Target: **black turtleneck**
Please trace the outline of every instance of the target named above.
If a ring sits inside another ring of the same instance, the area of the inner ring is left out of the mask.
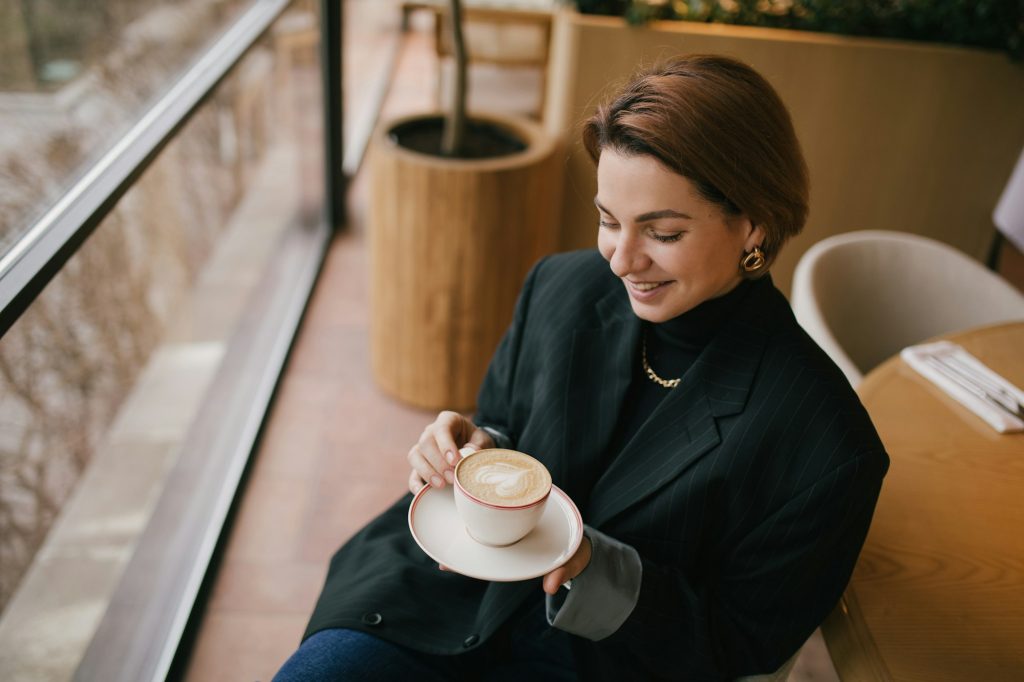
[[[686,373],[704,349],[728,320],[755,282],[745,280],[723,296],[705,301],[696,307],[668,321],[657,324],[644,322],[642,336],[646,341],[648,363],[658,376],[667,380],[682,378],[681,385],[686,382]],[[636,352],[631,381],[622,404],[617,424],[604,455],[602,463],[593,474],[596,481],[669,393],[680,388],[666,389],[648,378],[642,367],[641,352],[639,347]]]

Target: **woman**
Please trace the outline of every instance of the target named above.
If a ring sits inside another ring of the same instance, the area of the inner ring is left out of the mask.
[[[414,544],[406,525],[407,495],[337,552],[302,646],[281,672],[282,679],[297,679],[315,669],[338,678],[369,679],[385,663],[430,679],[524,679],[653,679],[720,680],[773,671],[792,656],[839,599],[863,543],[888,460],[871,422],[840,371],[800,328],[767,273],[785,240],[802,229],[807,209],[807,172],[788,114],[772,87],[748,66],[728,58],[700,55],[674,59],[639,76],[586,123],[582,140],[597,164],[598,250],[550,256],[536,265],[525,282],[511,328],[494,355],[472,419],[446,411],[427,427],[409,454],[411,490],[449,485],[460,447],[512,447],[540,458],[583,513],[587,535],[574,557],[539,581],[489,583],[442,571]]]

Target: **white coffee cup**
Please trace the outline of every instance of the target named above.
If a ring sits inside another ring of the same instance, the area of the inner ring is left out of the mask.
[[[455,467],[454,482],[454,493],[456,508],[471,537],[482,544],[493,546],[506,546],[516,543],[532,531],[542,517],[551,488],[551,476],[542,463],[527,454],[512,450],[492,448],[475,452],[463,451],[464,457]]]

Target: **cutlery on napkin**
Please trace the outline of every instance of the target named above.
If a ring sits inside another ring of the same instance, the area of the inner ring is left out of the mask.
[[[1000,433],[1024,431],[1024,392],[981,362],[957,344],[947,341],[910,346],[901,351],[901,357],[912,368],[985,421]]]

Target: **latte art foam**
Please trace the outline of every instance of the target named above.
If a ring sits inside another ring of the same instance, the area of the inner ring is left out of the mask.
[[[491,504],[506,506],[517,506],[531,503],[543,497],[551,487],[550,475],[542,464],[530,456],[518,452],[505,450],[485,450],[471,456],[458,466],[459,483],[470,495]]]
[[[522,497],[529,489],[532,477],[531,472],[505,463],[491,463],[477,468],[473,475],[473,480],[481,486],[491,491],[500,498],[507,499]]]

